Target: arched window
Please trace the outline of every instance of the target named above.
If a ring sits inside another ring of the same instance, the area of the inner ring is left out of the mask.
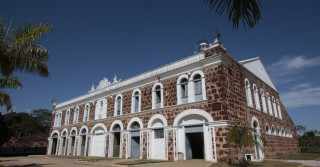
[[[83,122],[89,121],[89,118],[90,106],[89,104],[86,104],[84,109],[84,113]]]
[[[106,99],[101,99],[99,100],[98,100],[96,104],[95,115],[95,120],[97,119],[101,119],[106,118],[107,108],[107,103]]]
[[[281,131],[279,125],[277,128],[278,135],[281,136]]]
[[[163,107],[163,85],[161,83],[157,83],[153,86],[152,93],[152,109],[161,108]]]
[[[260,91],[262,103],[263,109],[264,112],[267,113],[267,109],[265,95],[263,90],[261,87]]]
[[[65,118],[65,125],[69,125],[70,114],[70,110],[67,110]]]
[[[202,84],[201,76],[200,74],[196,74],[193,79],[194,84],[195,100],[196,101],[203,100]]]
[[[62,114],[61,110],[59,113],[58,122],[58,126],[61,126]]]
[[[57,112],[55,115],[54,123],[54,127],[57,127],[58,125],[58,120],[59,114]]]
[[[74,116],[73,124],[78,123],[79,111],[79,107],[78,107],[75,109]]]
[[[271,131],[270,130],[269,124],[267,122],[265,129],[266,127],[265,131],[266,129],[266,134],[270,134]]]
[[[281,132],[280,136],[284,136],[285,134],[284,130],[285,129],[281,128]]]
[[[182,97],[181,99],[183,104],[188,102],[188,81],[185,77],[184,79],[182,79],[180,83],[181,89],[181,97]]]
[[[274,125],[272,125],[271,132],[272,135],[276,135],[277,133]]]
[[[268,92],[267,93],[267,97],[268,105],[269,113],[272,117],[273,115],[272,109],[271,98]]]
[[[132,98],[132,105],[131,112],[133,113],[142,111],[141,110],[141,93],[139,89],[137,89],[133,91]]]
[[[277,99],[276,101],[278,109],[279,114],[279,118],[282,119],[282,116],[280,104],[279,100]]]
[[[246,92],[247,104],[249,107],[253,107],[252,98],[250,84],[247,78],[245,80],[245,88]]]
[[[272,96],[272,101],[274,113],[276,118],[278,118],[277,108],[276,105],[274,96]]]
[[[254,97],[255,101],[255,105],[257,110],[261,110],[259,96],[259,92],[256,85],[254,83],[253,85]]]
[[[122,95],[120,94],[116,96],[115,105],[114,117],[115,116],[122,115]]]

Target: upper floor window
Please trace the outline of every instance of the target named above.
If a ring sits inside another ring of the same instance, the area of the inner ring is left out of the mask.
[[[58,118],[58,126],[61,126],[62,116],[62,112],[60,110]]]
[[[263,90],[261,87],[260,91],[262,104],[263,110],[266,114],[267,113],[267,109],[265,95]]]
[[[187,103],[188,101],[188,81],[185,77],[184,79],[182,79],[180,84],[181,88],[181,91],[182,103]]]
[[[267,93],[267,97],[268,105],[269,113],[272,117],[273,115],[271,102],[271,98],[268,92]]]
[[[272,100],[273,108],[275,116],[275,117],[279,118],[278,117],[277,109],[274,96],[272,96]]]
[[[54,127],[57,127],[58,126],[58,122],[59,114],[57,112],[55,115],[54,123]]]
[[[280,104],[279,100],[277,99],[276,101],[278,109],[279,114],[279,118],[282,119],[282,116]]]
[[[70,110],[67,110],[65,118],[65,125],[69,125],[70,114]]]
[[[157,83],[153,86],[152,93],[152,109],[158,108],[162,108],[163,106],[163,85],[161,83]]]
[[[115,105],[115,107],[114,116],[121,115],[122,115],[122,95],[120,94],[116,96]]]
[[[73,124],[78,123],[79,113],[79,108],[78,106],[75,110],[74,114],[74,118],[73,123],[75,123]]]
[[[249,107],[253,107],[252,98],[250,84],[247,78],[245,80],[245,88],[246,92],[247,104]]]
[[[276,133],[277,133],[274,125],[272,125],[271,132],[272,135],[276,135]]]
[[[83,122],[89,121],[89,119],[90,105],[88,104],[86,104],[84,110]]]
[[[201,75],[198,74],[194,76],[194,81],[193,79],[194,84],[195,96],[195,101],[203,100],[202,88],[202,84]]]
[[[131,111],[132,113],[136,112],[140,112],[141,110],[141,93],[139,89],[137,89],[133,91],[132,98],[132,106]]]
[[[256,109],[258,110],[262,110],[261,109],[260,105],[259,92],[256,85],[254,83],[253,85],[254,97]]]
[[[107,108],[107,103],[106,99],[101,99],[97,101],[95,111],[95,120],[97,119],[101,119],[106,118]]]
[[[266,129],[266,134],[270,134],[271,132],[270,128],[268,123],[267,122],[265,129],[266,127],[265,131]]]

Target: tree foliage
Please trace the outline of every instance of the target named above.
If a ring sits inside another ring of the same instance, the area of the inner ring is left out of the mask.
[[[256,145],[262,149],[262,144],[265,144],[266,142],[265,138],[257,134],[259,133],[253,128],[244,126],[240,126],[236,124],[233,124],[233,125],[229,131],[226,138],[227,142],[228,145],[232,147],[234,146],[238,146],[240,147],[240,151],[242,156],[242,161],[237,165],[244,166],[248,166],[248,164],[245,160],[245,155],[244,151],[245,147]]]
[[[225,13],[228,18],[229,22],[232,22],[233,26],[234,29],[238,29],[241,21],[246,31],[246,27],[252,28],[256,25],[261,18],[261,14],[259,6],[261,1],[257,0],[204,0],[209,6],[210,9],[220,16]]]
[[[8,127],[7,128],[7,124],[4,120],[4,116],[0,113],[0,133],[1,131],[0,140],[0,146],[10,139],[11,135],[11,133]]]
[[[11,88],[18,89],[22,88],[22,84],[14,74],[14,72],[22,72],[36,74],[43,77],[49,77],[49,71],[46,63],[49,57],[49,53],[44,47],[40,45],[40,41],[48,31],[52,31],[52,26],[45,24],[41,24],[36,25],[31,22],[19,25],[14,28],[6,28],[3,24],[3,20],[4,19],[0,18],[0,89],[6,89]],[[1,90],[0,91],[0,106],[6,106],[8,112],[12,109],[12,105],[11,100],[9,95]]]
[[[301,152],[314,153],[320,153],[320,132],[317,130],[311,130],[307,131],[305,126],[301,126],[304,127],[304,132],[302,136],[298,136]],[[297,127],[297,131],[299,130]]]

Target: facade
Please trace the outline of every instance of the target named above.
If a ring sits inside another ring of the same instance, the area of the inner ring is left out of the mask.
[[[228,162],[232,154],[237,158],[240,154],[238,148],[231,148],[226,143],[226,136],[230,127],[234,123],[254,128],[258,135],[264,136],[268,142],[262,148],[255,146],[246,148],[245,153],[253,160],[259,160],[281,154],[295,153],[300,151],[294,123],[290,118],[280,100],[279,94],[259,58],[255,58],[239,62],[230,56],[220,42],[216,39],[214,43],[208,45],[204,43],[199,46],[200,52],[191,56],[126,80],[120,81],[115,77],[112,83],[104,78],[96,88],[92,87],[88,94],[54,105],[52,112],[52,121],[47,154],[58,155],[89,156],[114,157],[142,159],[184,160],[196,158],[214,162]]]

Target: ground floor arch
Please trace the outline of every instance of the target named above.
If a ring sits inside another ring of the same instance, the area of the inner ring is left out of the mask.
[[[150,128],[151,129],[149,137],[149,158],[152,159],[166,159],[166,154],[165,150],[166,146],[165,145],[166,143],[164,133],[164,127],[166,127],[168,126],[166,118],[162,115],[160,114],[156,114],[151,117],[148,123],[148,128]]]
[[[77,156],[87,156],[87,149],[88,133],[88,127],[86,126],[82,126],[79,132],[78,143]]]
[[[110,131],[111,131],[109,138],[109,157],[120,157],[122,156],[121,149],[123,144],[122,141],[122,135],[123,125],[121,121],[119,120],[115,120],[110,127]]]
[[[91,133],[90,144],[90,156],[96,156],[105,157],[106,147],[106,135],[107,129],[105,125],[101,123],[97,123],[92,129],[90,135]]]
[[[130,153],[129,157],[133,159],[140,159],[141,157],[141,143],[140,138],[141,140],[140,133],[140,129],[143,128],[143,124],[140,118],[136,117],[133,117],[129,122],[127,128],[129,131],[129,145]]]
[[[253,132],[252,133],[254,142],[255,142],[254,147],[255,157],[254,155],[255,160],[262,160],[264,159],[263,144],[261,138],[261,130],[259,122],[257,118],[256,117],[252,117],[251,125],[253,129]]]

